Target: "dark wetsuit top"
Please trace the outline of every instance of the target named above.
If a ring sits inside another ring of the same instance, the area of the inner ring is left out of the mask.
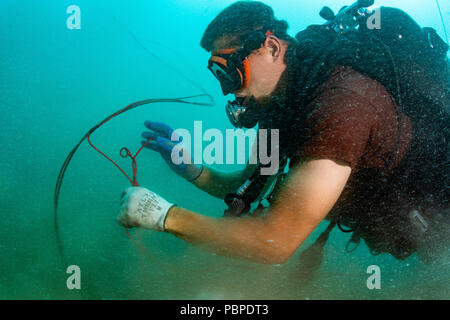
[[[395,102],[383,85],[347,67],[337,66],[332,74],[331,78],[318,88],[315,99],[306,107],[312,111],[302,126],[307,128],[308,135],[304,136],[296,151],[291,157],[291,164],[295,164],[300,159],[308,157],[325,158],[344,161],[352,168],[352,173],[341,196],[328,217],[335,219],[352,230],[365,240],[374,253],[389,252],[401,259],[413,253],[417,245],[409,236],[409,225],[404,223],[411,206],[411,195],[408,188],[410,181],[405,175],[403,163],[411,147],[414,131],[411,121],[405,113],[401,115],[401,130],[399,123],[398,110]]]

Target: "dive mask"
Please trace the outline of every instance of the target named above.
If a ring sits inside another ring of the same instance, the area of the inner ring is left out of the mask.
[[[250,68],[248,60],[246,56],[243,60],[237,57],[239,49],[226,49],[224,50],[220,50],[214,51],[212,56],[209,61],[208,68],[219,81],[224,95],[227,95],[247,87],[249,82]]]
[[[250,64],[247,57],[254,51],[260,48],[268,35],[274,34],[268,30],[265,35],[262,31],[255,31],[244,41],[244,45],[242,47],[235,49],[226,49],[214,51],[208,63],[208,68],[219,81],[224,95],[227,95],[236,91],[245,89],[248,85],[250,80]]]

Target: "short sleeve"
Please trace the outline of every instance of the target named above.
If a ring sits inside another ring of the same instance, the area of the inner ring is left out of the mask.
[[[363,155],[370,138],[372,128],[376,117],[376,113],[374,109],[366,98],[345,89],[332,89],[314,101],[314,111],[305,123],[308,133],[305,141],[302,143],[303,147],[299,150],[298,157],[302,158],[307,157],[312,157],[327,158],[347,162],[354,169]]]

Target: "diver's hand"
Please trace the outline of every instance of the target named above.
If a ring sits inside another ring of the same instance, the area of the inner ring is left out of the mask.
[[[202,172],[203,165],[193,164],[189,154],[188,156],[185,151],[184,159],[189,159],[188,163],[175,164],[172,160],[172,151],[177,144],[176,141],[181,142],[182,139],[175,133],[174,135],[174,130],[166,124],[158,122],[145,121],[144,125],[151,131],[142,132],[142,137],[147,140],[141,142],[144,144],[150,138],[152,138],[146,146],[148,148],[159,152],[171,169],[187,180],[192,182],[199,177]]]
[[[139,187],[130,187],[123,192],[122,196],[120,213],[118,219],[119,224],[126,227],[139,227],[159,231],[164,231],[164,225],[167,214],[170,208],[175,205],[170,203],[155,193],[145,188]]]

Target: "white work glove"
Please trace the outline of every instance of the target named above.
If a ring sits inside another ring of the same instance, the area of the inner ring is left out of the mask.
[[[139,227],[159,231],[164,231],[164,225],[167,214],[169,210],[173,205],[155,193],[145,188],[139,187],[130,187],[124,191],[122,196],[120,213],[118,219],[119,224],[126,227]]]

